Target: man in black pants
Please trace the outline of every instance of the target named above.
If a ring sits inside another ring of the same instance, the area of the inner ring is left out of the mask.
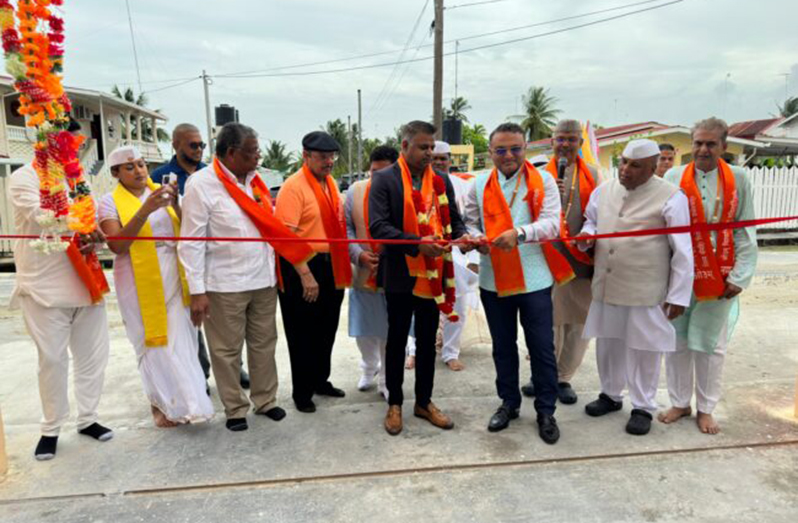
[[[386,292],[388,315],[388,337],[386,349],[386,383],[389,393],[389,407],[384,423],[386,431],[393,436],[402,431],[403,380],[405,348],[412,318],[415,314],[416,358],[416,374],[414,415],[425,419],[439,428],[451,429],[454,423],[431,402],[434,377],[435,353],[435,340],[439,318],[439,311],[434,299],[420,297],[414,294],[418,278],[410,275],[406,257],[422,257],[438,258],[452,247],[435,244],[416,244],[398,245],[386,244],[380,258],[378,278]],[[435,127],[426,122],[414,121],[404,125],[401,156],[398,163],[374,173],[369,199],[369,218],[371,235],[375,239],[420,239],[420,235],[410,232],[404,209],[414,213],[412,219],[417,229],[416,209],[410,192],[420,191],[428,209],[435,195],[424,189],[432,185],[423,183],[424,179],[439,176],[445,182],[451,220],[452,238],[470,240],[456,206],[453,188],[447,174],[434,172],[430,166],[435,143]],[[464,251],[472,248],[470,241]],[[435,220],[437,216],[434,212],[430,219]],[[435,236],[424,236],[425,241]]]

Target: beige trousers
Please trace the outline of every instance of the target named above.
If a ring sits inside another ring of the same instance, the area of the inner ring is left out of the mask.
[[[566,324],[554,327],[554,334],[555,356],[557,361],[558,371],[558,382],[562,383],[565,382],[569,384],[582,362],[589,344],[589,340],[582,339],[582,333],[584,328],[584,324]]]
[[[220,398],[224,406],[227,418],[244,418],[248,412],[251,398],[255,412],[264,412],[275,406],[278,381],[275,354],[277,339],[276,315],[277,291],[275,286],[251,291],[227,293],[207,292],[210,303],[209,315],[205,323],[205,331],[209,347],[213,372]],[[246,342],[248,366],[251,381],[250,400],[240,384],[240,368],[244,341]]]

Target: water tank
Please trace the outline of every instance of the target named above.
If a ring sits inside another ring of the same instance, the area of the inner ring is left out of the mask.
[[[238,116],[238,111],[234,107],[227,104],[223,104],[216,107],[215,110],[215,122],[217,127],[221,127],[227,123],[239,121]]]
[[[455,119],[448,119],[443,121],[442,136],[442,140],[452,145],[459,145],[463,143],[462,133],[463,135],[463,126],[462,121]]]

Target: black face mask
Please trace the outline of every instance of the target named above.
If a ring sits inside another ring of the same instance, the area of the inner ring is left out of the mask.
[[[179,154],[182,161],[188,165],[197,166],[201,163],[201,160],[194,160],[184,153],[180,152]]]

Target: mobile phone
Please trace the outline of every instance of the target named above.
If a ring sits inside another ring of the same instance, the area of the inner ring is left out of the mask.
[[[177,190],[177,183],[178,181],[176,173],[168,173],[162,176],[162,185],[165,186],[169,185],[173,187],[173,189]],[[167,199],[172,196],[168,194],[163,194],[163,197]]]

